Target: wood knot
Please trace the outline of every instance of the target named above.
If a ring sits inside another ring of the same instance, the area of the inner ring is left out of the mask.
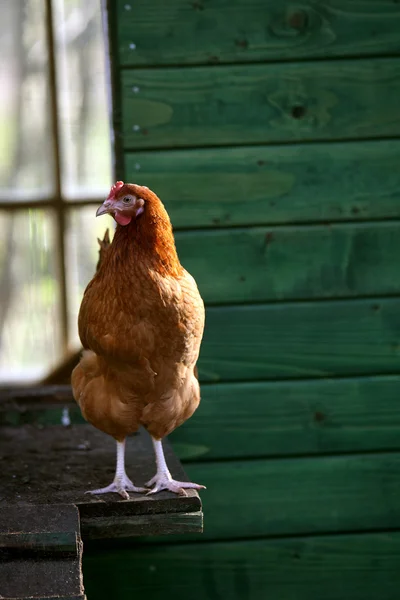
[[[290,14],[288,17],[288,25],[293,29],[300,31],[304,29],[307,25],[307,14],[303,11],[299,10]]]
[[[272,232],[267,232],[265,235],[265,245],[268,246],[273,240],[274,236]]]
[[[235,45],[240,48],[243,49],[247,49],[249,44],[248,45],[248,41],[245,39],[241,39],[239,40],[235,40]]]
[[[326,416],[320,411],[316,411],[314,414],[314,419],[317,423],[321,423],[325,420]]]
[[[294,119],[300,119],[304,117],[306,113],[306,109],[304,106],[300,105],[294,105],[291,110],[291,114]]]

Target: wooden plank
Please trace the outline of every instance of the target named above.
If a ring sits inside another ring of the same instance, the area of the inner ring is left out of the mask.
[[[17,503],[13,506],[2,506],[0,514],[0,597],[7,599],[43,599],[84,600],[85,596],[83,587],[81,566],[82,548],[78,509],[74,506],[59,505],[55,506],[28,506]]]
[[[399,402],[400,376],[373,377],[325,380],[310,380],[291,382],[270,382],[202,385],[202,402],[193,417],[173,433],[171,439],[174,449],[182,460],[208,460],[310,454],[391,450],[400,450],[400,417]]]
[[[129,2],[118,0],[118,48],[120,61],[125,66],[175,64],[183,64],[264,61],[323,57],[373,55],[399,52],[400,10],[396,3],[385,0],[354,1],[338,0],[306,1],[297,6],[288,0],[277,3],[272,0],[236,0],[230,3],[225,0],[199,1],[174,0],[166,3],[161,0]]]
[[[122,98],[122,128],[123,144],[126,149],[192,147],[311,140],[330,140],[393,137],[400,135],[400,112],[397,105],[400,92],[400,58],[390,59],[376,59],[260,65],[127,70],[121,71]]]
[[[2,506],[0,514],[0,557],[3,559],[10,554],[19,557],[29,553],[35,558],[52,553],[55,560],[58,555],[73,557],[78,557],[80,552],[80,536],[79,517],[76,506],[70,505],[62,505],[47,507],[42,505],[30,506],[23,505],[21,506]]]
[[[176,235],[177,248],[183,264],[195,278],[205,302],[211,304],[350,297],[395,294],[399,292],[398,271],[398,258],[400,254],[400,220],[394,222],[324,226],[225,229],[213,231],[197,231],[181,232]]]
[[[400,452],[374,454],[266,460],[229,461],[187,464],[188,473],[194,480],[206,485],[207,489],[203,496],[206,527],[200,539],[215,540],[298,534],[331,533],[400,528],[400,506],[398,500],[400,492]]]
[[[61,561],[53,560],[23,561],[19,560],[2,562],[0,568],[1,577],[0,590],[2,600],[88,600],[82,590],[80,594],[80,587],[82,580],[82,573],[76,568],[76,560],[70,559]]]
[[[112,481],[115,470],[115,441],[90,425],[37,427],[30,425],[15,427],[0,427],[0,452],[2,467],[2,476],[0,484],[0,495],[2,506],[72,504],[79,507],[84,541],[94,534],[95,538],[140,535],[151,535],[174,532],[201,531],[202,527],[201,501],[196,491],[190,489],[185,497],[163,491],[153,496],[131,493],[131,499],[125,501],[116,494],[94,496],[85,494],[86,490],[101,487]],[[128,440],[126,455],[127,470],[136,485],[144,485],[155,472],[155,461],[149,434],[142,432]],[[166,441],[165,443],[166,459],[176,478],[184,480],[186,476],[179,462]]]
[[[127,515],[122,518],[118,519],[114,517],[100,517],[92,518],[83,516],[81,520],[82,531],[85,540],[96,540],[104,538],[128,538],[138,536],[145,536],[158,534],[167,535],[178,533],[182,534],[198,532],[202,533],[203,514],[200,510],[196,512],[180,513],[170,513],[167,520],[165,514],[132,515],[134,516]]]
[[[230,148],[125,153],[125,179],[146,185],[157,192],[168,209],[174,228],[244,225],[256,225],[372,219],[385,217],[400,218],[400,176],[398,165],[400,158],[400,142],[396,140],[359,142]]]
[[[220,307],[208,307],[205,332],[199,363],[200,374],[203,381],[234,381],[337,376],[341,375],[390,374],[398,372],[400,351],[400,298],[387,299],[338,301]]]
[[[238,600],[259,600],[263,598],[272,600],[397,600],[400,583],[400,532],[386,534],[351,535],[237,542],[151,546],[143,546],[121,550],[104,550],[100,553],[86,553],[84,558],[85,582],[89,599],[131,598],[140,590],[141,594],[154,600],[165,600],[165,590],[170,590],[175,600],[186,600],[189,596],[199,600],[221,599]]]

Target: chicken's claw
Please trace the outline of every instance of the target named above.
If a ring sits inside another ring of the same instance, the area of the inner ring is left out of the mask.
[[[194,489],[198,490],[207,488],[203,485],[190,482],[185,482],[177,481],[173,479],[169,476],[163,474],[161,475],[157,474],[146,484],[146,488],[147,487],[155,486],[147,492],[147,496],[165,490],[167,490],[182,496],[187,496],[185,489]]]
[[[123,499],[128,500],[130,497],[128,491],[136,493],[143,493],[148,492],[148,488],[140,487],[135,486],[128,477],[121,480],[116,479],[108,486],[101,488],[93,490],[87,491],[86,494],[97,495],[109,493],[118,493]]]

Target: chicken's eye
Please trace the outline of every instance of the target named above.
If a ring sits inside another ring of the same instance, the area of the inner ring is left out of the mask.
[[[124,197],[123,199],[123,203],[126,204],[127,204],[131,203],[132,199],[131,197]]]

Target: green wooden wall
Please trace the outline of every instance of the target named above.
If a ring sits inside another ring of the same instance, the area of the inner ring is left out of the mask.
[[[110,0],[107,8],[113,89],[116,169],[118,177],[152,187],[164,201],[174,224],[181,260],[196,278],[207,304],[207,323],[200,363],[203,402],[194,417],[170,437],[190,476],[209,487],[203,494],[206,530],[202,536],[140,540],[117,547],[89,548],[85,554],[85,584],[89,600],[120,599],[142,595],[150,599],[231,600],[398,600],[400,585],[400,93],[400,2],[389,0],[307,0],[298,4],[284,0]]]

